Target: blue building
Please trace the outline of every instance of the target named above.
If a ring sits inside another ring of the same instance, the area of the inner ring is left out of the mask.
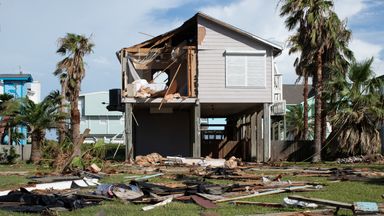
[[[33,78],[32,78],[31,74],[0,74],[0,94],[8,94],[14,96],[14,98],[22,98],[27,96],[28,92],[32,91],[31,90],[30,85],[26,85],[33,82]],[[16,129],[24,135],[25,139],[21,140],[19,143],[23,145],[27,143],[27,128],[24,126],[20,126]],[[4,141],[8,143],[8,137],[6,137]],[[40,92],[37,93],[40,94]]]

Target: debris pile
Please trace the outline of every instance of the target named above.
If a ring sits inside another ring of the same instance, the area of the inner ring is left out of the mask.
[[[141,211],[149,211],[166,205],[172,202],[181,202],[194,203],[205,209],[219,208],[221,203],[229,202],[238,205],[254,205],[275,208],[291,207],[295,208],[316,209],[328,206],[339,208],[351,209],[355,212],[360,211],[367,212],[366,207],[373,207],[368,211],[373,212],[380,211],[381,207],[370,203],[342,203],[299,196],[288,196],[279,203],[258,202],[247,200],[258,197],[284,193],[318,191],[323,189],[324,185],[315,182],[286,180],[286,176],[299,175],[305,177],[319,176],[327,177],[331,180],[351,180],[371,178],[374,172],[374,177],[384,176],[384,172],[376,172],[347,168],[342,169],[332,168],[270,167],[243,162],[233,156],[228,160],[221,159],[203,158],[163,157],[155,152],[145,156],[136,156],[136,164],[127,166],[122,163],[122,169],[116,166],[115,170],[123,169],[123,173],[131,174],[123,177],[123,183],[119,182],[100,183],[99,179],[106,175],[97,165],[91,164],[88,169],[92,172],[82,171],[76,175],[58,176],[30,177],[31,184],[16,190],[0,191],[0,209],[23,212],[34,212],[39,213],[47,211],[68,210],[73,210],[91,205],[97,205],[104,201],[118,201],[132,204],[145,204]],[[226,180],[232,183],[222,183],[216,179]]]
[[[373,154],[375,155],[370,155],[362,156],[364,155],[358,156],[353,156],[345,158],[338,158],[336,161],[336,163],[340,164],[344,164],[361,163],[379,163],[384,164],[384,156],[380,154]]]
[[[141,155],[136,156],[135,161],[136,164],[144,166],[147,165],[153,165],[161,163],[164,159],[160,154],[156,153],[152,153],[145,156],[141,156]]]

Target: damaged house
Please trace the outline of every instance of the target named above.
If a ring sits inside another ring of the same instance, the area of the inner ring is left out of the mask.
[[[123,48],[117,52],[122,71],[122,88],[118,90],[110,90],[110,110],[121,110],[125,112],[125,140],[128,159],[135,155],[143,155],[154,152],[164,155],[178,155],[186,157],[210,156],[218,158],[239,157],[245,160],[268,161],[270,156],[271,135],[270,137],[271,116],[284,115],[286,105],[282,99],[282,77],[275,68],[274,58],[283,51],[280,46],[201,13],[197,13],[178,28],[131,47]],[[219,136],[205,136],[210,126],[200,120],[208,118],[226,118],[226,123],[221,125],[224,129]]]

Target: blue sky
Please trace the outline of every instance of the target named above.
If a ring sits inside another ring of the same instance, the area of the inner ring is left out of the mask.
[[[284,43],[290,34],[284,27],[283,19],[278,16],[277,0],[162,0],[150,0],[140,1],[118,0],[107,1],[95,0],[0,0],[0,73],[18,73],[20,66],[24,73],[31,73],[35,80],[39,80],[42,85],[42,97],[54,89],[59,89],[59,82],[52,74],[58,61],[62,58],[55,53],[57,46],[57,38],[64,36],[66,32],[91,35],[95,45],[94,53],[86,58],[87,64],[87,73],[82,86],[82,92],[103,91],[112,88],[120,87],[120,67],[115,55],[117,50],[150,38],[138,32],[143,32],[153,35],[157,35],[176,27],[199,11],[201,11],[266,39]],[[353,32],[353,39],[350,46],[359,60],[375,56],[374,70],[380,75],[384,73],[384,25],[380,22],[384,21],[384,1],[370,0],[335,0],[335,9],[341,18],[347,18],[349,26]],[[292,83],[297,79],[292,66],[295,56],[289,56],[285,50],[277,60],[280,71],[284,74],[284,83]]]

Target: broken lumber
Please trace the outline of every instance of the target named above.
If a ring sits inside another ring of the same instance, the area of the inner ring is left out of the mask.
[[[86,128],[83,133],[80,137],[78,143],[74,143],[74,149],[71,156],[70,156],[64,164],[63,167],[57,167],[57,171],[60,173],[63,173],[66,168],[70,165],[73,159],[77,156],[81,155],[81,150],[80,148],[83,143],[85,139],[89,134],[90,133],[90,129],[88,128]]]
[[[174,197],[171,197],[163,201],[156,204],[143,207],[142,210],[145,211],[151,210],[157,207],[166,205],[167,204],[172,202],[173,198]]]
[[[227,198],[215,201],[213,202],[216,203],[225,202],[238,200],[241,199],[251,198],[259,196],[274,194],[281,193],[289,191],[294,191],[300,189],[313,187],[310,185],[306,185],[304,186],[288,187],[286,188],[269,191],[261,193],[258,193],[258,192],[248,195],[236,197]]]
[[[278,207],[276,208],[285,207],[280,203],[276,203],[260,202],[244,201],[233,201],[232,203],[236,205],[241,204],[255,205],[259,206],[268,207]]]
[[[353,210],[353,204],[341,202],[329,200],[315,198],[305,197],[296,195],[292,195],[287,197],[290,199],[314,203],[323,205],[330,206],[338,208],[342,208],[349,209]]]
[[[201,206],[208,209],[213,208],[217,208],[217,205],[211,201],[209,200],[196,195],[191,195],[192,200],[197,204],[200,206]]]

